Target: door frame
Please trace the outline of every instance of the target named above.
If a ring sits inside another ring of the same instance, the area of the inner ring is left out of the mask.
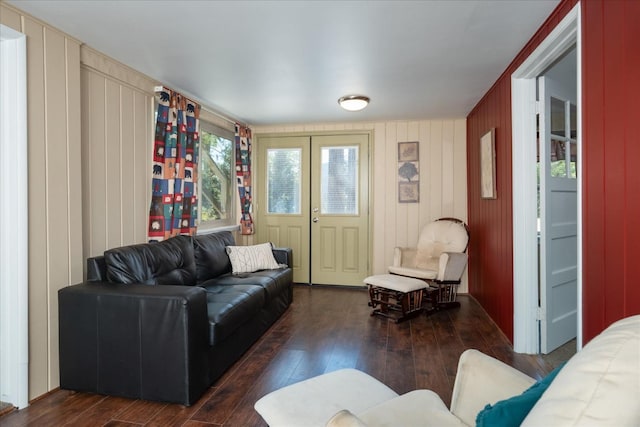
[[[578,234],[577,262],[578,266],[577,279],[577,311],[577,349],[582,349],[582,183],[581,176],[583,169],[582,165],[581,76],[581,40],[580,3],[578,3],[563,19],[511,76],[512,102],[512,160],[513,206],[512,210],[513,222],[513,282],[514,352],[534,354],[538,352],[539,329],[538,324],[538,262],[532,263],[532,259],[538,259],[538,238],[535,232],[537,219],[536,148],[536,105],[537,97],[536,78],[547,68],[575,44],[577,56],[577,68],[578,182],[577,208]]]
[[[13,126],[1,126],[0,143],[0,184],[3,197],[14,201],[0,205],[0,252],[2,267],[0,273],[0,311],[1,315],[0,346],[0,374],[2,381],[0,400],[20,408],[28,407],[28,368],[29,364],[28,335],[28,183],[27,90],[26,45],[26,35],[0,24],[0,85],[2,94],[0,114],[0,124],[13,123]]]
[[[373,225],[374,221],[372,177],[375,139],[374,138],[375,131],[372,129],[355,129],[351,130],[308,131],[282,132],[273,132],[255,133],[254,138],[259,145],[260,138],[295,137],[309,137],[310,139],[315,136],[332,136],[365,134],[368,135],[368,157],[367,161],[369,173],[367,177],[368,183],[368,200],[367,211],[369,219],[367,229],[368,238],[367,251],[367,271],[370,276],[373,267],[372,263],[373,255]],[[256,177],[261,176],[260,163],[260,159],[252,159],[253,173]],[[255,191],[264,191],[266,184],[258,182],[255,186]],[[255,228],[260,227],[260,215],[254,215]],[[254,203],[255,212],[259,212],[262,207]],[[258,147],[255,148],[254,153],[258,153]],[[259,198],[254,196],[254,202]],[[311,259],[307,260],[310,264]],[[309,281],[312,278],[310,274]]]

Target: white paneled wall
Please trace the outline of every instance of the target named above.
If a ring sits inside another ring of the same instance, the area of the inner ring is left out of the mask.
[[[29,399],[40,396],[59,385],[58,340],[58,314],[57,291],[67,285],[81,281],[83,268],[81,215],[82,207],[81,193],[80,102],[80,42],[5,4],[0,2],[0,23],[27,35],[27,72],[28,178],[29,278]]]
[[[360,123],[320,124],[281,126],[260,126],[254,128],[254,135],[273,133],[308,133],[360,130],[373,130],[371,182],[373,232],[372,241],[372,274],[383,274],[392,261],[394,246],[414,246],[417,242],[418,232],[427,222],[442,217],[454,217],[467,221],[466,128],[466,119],[428,120]],[[397,142],[418,141],[420,156],[420,203],[399,203],[397,191]],[[466,272],[460,292],[468,292]]]
[[[83,45],[82,50],[82,128],[83,224],[84,258],[102,254],[106,249],[136,243],[147,241],[147,222],[151,189],[151,155],[153,140],[154,82],[143,75]]]

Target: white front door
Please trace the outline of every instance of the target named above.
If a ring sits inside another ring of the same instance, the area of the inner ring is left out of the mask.
[[[577,329],[577,160],[577,115],[576,102],[555,82],[547,77],[539,77],[539,85],[540,113],[539,117],[540,147],[540,290],[541,352],[547,354],[563,344],[576,337]]]

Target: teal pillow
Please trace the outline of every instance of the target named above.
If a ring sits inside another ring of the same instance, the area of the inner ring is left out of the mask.
[[[519,426],[523,421],[544,392],[549,386],[560,370],[566,362],[563,362],[543,379],[537,382],[521,394],[508,399],[497,402],[493,405],[486,405],[484,409],[479,412],[476,418],[476,427],[493,427],[498,426],[502,427],[513,426]]]

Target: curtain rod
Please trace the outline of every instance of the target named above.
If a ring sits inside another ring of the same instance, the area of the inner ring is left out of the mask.
[[[210,108],[206,107],[207,111],[212,114],[230,123],[234,124],[238,124],[247,128],[249,128],[248,125],[237,120],[231,119],[217,112]],[[158,92],[164,89],[168,90],[182,94],[182,91],[175,90],[165,85],[154,86],[154,92]],[[195,100],[202,105],[202,102],[196,98]],[[188,95],[184,95],[187,96],[192,96]],[[191,97],[194,98],[196,97]]]

